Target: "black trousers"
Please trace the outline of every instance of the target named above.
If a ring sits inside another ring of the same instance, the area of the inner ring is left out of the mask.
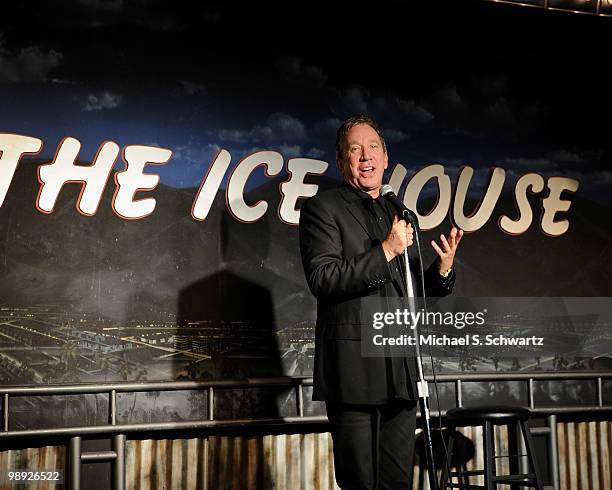
[[[417,401],[397,400],[384,405],[355,405],[326,403],[327,413],[331,426],[336,482],[344,490],[411,490],[412,481]]]

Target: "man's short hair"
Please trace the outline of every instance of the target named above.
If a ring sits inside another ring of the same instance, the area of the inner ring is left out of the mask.
[[[349,131],[354,127],[358,125],[364,124],[369,126],[376,131],[381,140],[384,152],[386,152],[386,144],[380,126],[369,116],[364,114],[360,114],[349,118],[341,125],[337,132],[336,143],[336,158],[341,160],[345,158],[346,154],[346,138]]]

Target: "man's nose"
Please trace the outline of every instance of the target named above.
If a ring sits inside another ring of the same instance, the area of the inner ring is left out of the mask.
[[[361,153],[361,160],[363,161],[367,161],[371,159],[372,158],[370,149],[368,147],[364,147]]]

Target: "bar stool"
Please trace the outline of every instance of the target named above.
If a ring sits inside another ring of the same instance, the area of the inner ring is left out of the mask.
[[[496,489],[498,484],[509,485],[513,488],[524,487],[531,487],[542,490],[543,486],[535,455],[534,445],[529,431],[525,423],[531,417],[531,412],[527,408],[503,406],[482,406],[473,408],[457,408],[449,410],[446,414],[446,422],[449,429],[448,459],[452,461],[455,436],[457,427],[475,426],[483,426],[484,469],[467,471],[463,467],[460,471],[450,472],[446,463],[443,468],[440,486],[441,490],[457,488],[464,490],[480,489],[491,490]],[[527,455],[532,473],[518,473],[507,475],[497,475],[495,462],[496,458],[505,457],[518,457],[522,456],[496,455],[493,431],[495,425],[506,425],[510,428],[520,429],[525,441]],[[468,484],[469,476],[484,475],[484,486],[480,485]],[[461,483],[452,483],[452,477],[458,477]]]

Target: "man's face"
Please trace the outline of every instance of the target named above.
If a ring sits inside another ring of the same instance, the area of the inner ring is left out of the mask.
[[[388,159],[386,151],[378,134],[372,127],[366,124],[359,124],[350,129],[346,136],[346,144],[344,153],[337,162],[339,168],[346,182],[353,187],[367,192],[374,198],[378,198],[384,172],[388,165]]]

